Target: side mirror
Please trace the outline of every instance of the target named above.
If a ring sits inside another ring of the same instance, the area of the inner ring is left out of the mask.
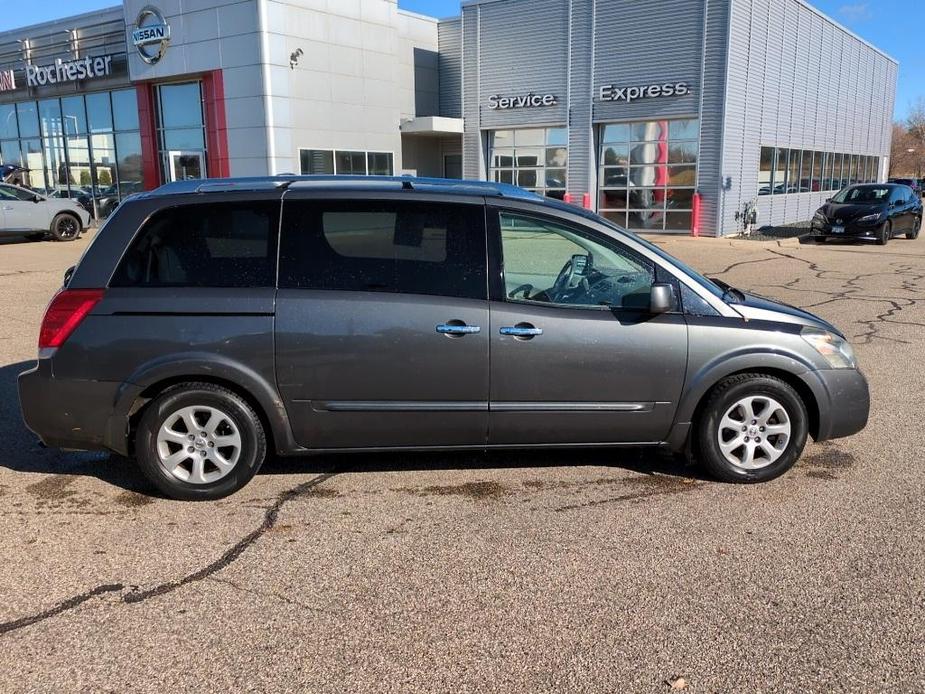
[[[650,312],[653,314],[662,314],[674,310],[675,306],[675,302],[674,289],[672,285],[667,283],[656,283],[651,286],[650,301]]]
[[[32,198],[33,203],[38,203],[42,201],[42,199],[40,196],[36,195],[35,194]]]

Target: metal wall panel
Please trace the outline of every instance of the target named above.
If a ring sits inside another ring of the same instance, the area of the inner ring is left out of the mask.
[[[741,228],[734,216],[749,202],[757,200],[761,224],[778,224],[808,220],[831,193],[826,191],[757,197],[759,148],[766,146],[888,157],[897,69],[895,62],[800,0],[732,0],[728,85],[723,141],[723,178],[731,183],[723,195],[717,229],[722,233],[733,233]]]
[[[481,5],[463,7],[462,26],[462,108],[464,123],[463,148],[463,178],[480,180],[485,178],[485,156],[483,151],[480,119],[479,60],[479,16]]]
[[[725,117],[727,62],[727,49],[729,42],[729,0],[704,0],[704,38],[703,55],[709,57],[703,62],[701,79],[702,89],[701,130],[698,163],[698,187],[702,196],[702,234],[713,234],[717,228],[724,186],[722,161],[723,131]]]
[[[480,6],[480,96],[479,103],[482,128],[497,128],[515,124],[519,126],[540,125],[565,125],[567,120],[568,45],[569,3],[565,0],[505,0],[504,2],[486,3]],[[556,106],[491,111],[488,107],[489,98],[494,95],[505,97],[524,96],[530,93],[554,95],[559,100]]]
[[[462,118],[462,19],[454,19],[438,23],[438,39],[439,109],[440,115],[445,117]]]
[[[656,2],[640,2],[636,0],[596,0],[594,13],[595,35],[593,84],[594,88],[594,121],[654,119],[696,115],[699,111],[703,38],[704,0],[660,0]],[[623,87],[682,82],[688,84],[692,90],[687,96],[640,99],[632,103],[600,101],[599,90],[604,84]]]
[[[596,160],[595,143],[592,122],[592,103],[589,97],[593,90],[592,76],[593,62],[594,0],[570,0],[571,12],[570,35],[570,62],[568,96],[569,118],[569,150],[568,191],[577,198],[585,193],[594,194],[596,183]]]

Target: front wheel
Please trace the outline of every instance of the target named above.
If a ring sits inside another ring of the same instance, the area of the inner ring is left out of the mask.
[[[266,455],[267,445],[265,432],[259,416],[248,403],[234,392],[210,383],[185,383],[169,388],[149,404],[141,420],[135,439],[137,463],[150,481],[167,496],[181,500],[214,500],[230,495],[245,486],[258,471]]]
[[[806,443],[808,432],[808,420],[806,406],[792,387],[778,378],[761,374],[744,374],[728,378],[713,389],[706,402],[697,424],[696,432],[701,462],[714,477],[727,482],[750,483],[767,481],[782,475],[792,467],[801,455]]]
[[[66,213],[61,213],[56,216],[51,223],[50,232],[53,238],[57,241],[71,241],[75,240],[80,236],[81,228],[81,222],[76,216]]]
[[[888,220],[881,228],[876,241],[877,245],[885,246],[892,237],[893,231],[892,222]]]

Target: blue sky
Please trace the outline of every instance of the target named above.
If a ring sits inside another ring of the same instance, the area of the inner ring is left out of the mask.
[[[900,75],[896,116],[902,118],[912,102],[925,95],[925,52],[922,45],[925,38],[925,3],[921,0],[810,0],[815,6],[847,26],[856,33],[888,53],[900,62]],[[4,5],[0,18],[0,31],[73,14],[118,4],[118,0],[43,0],[39,2],[22,2],[18,0],[0,0]],[[454,16],[459,13],[459,0],[399,0],[399,5],[409,10],[440,17]]]

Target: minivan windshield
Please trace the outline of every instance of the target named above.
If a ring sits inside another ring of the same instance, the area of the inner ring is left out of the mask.
[[[864,185],[858,186],[850,187],[841,191],[832,198],[832,202],[839,204],[880,204],[886,202],[889,198],[891,190],[890,186],[878,185]]]

